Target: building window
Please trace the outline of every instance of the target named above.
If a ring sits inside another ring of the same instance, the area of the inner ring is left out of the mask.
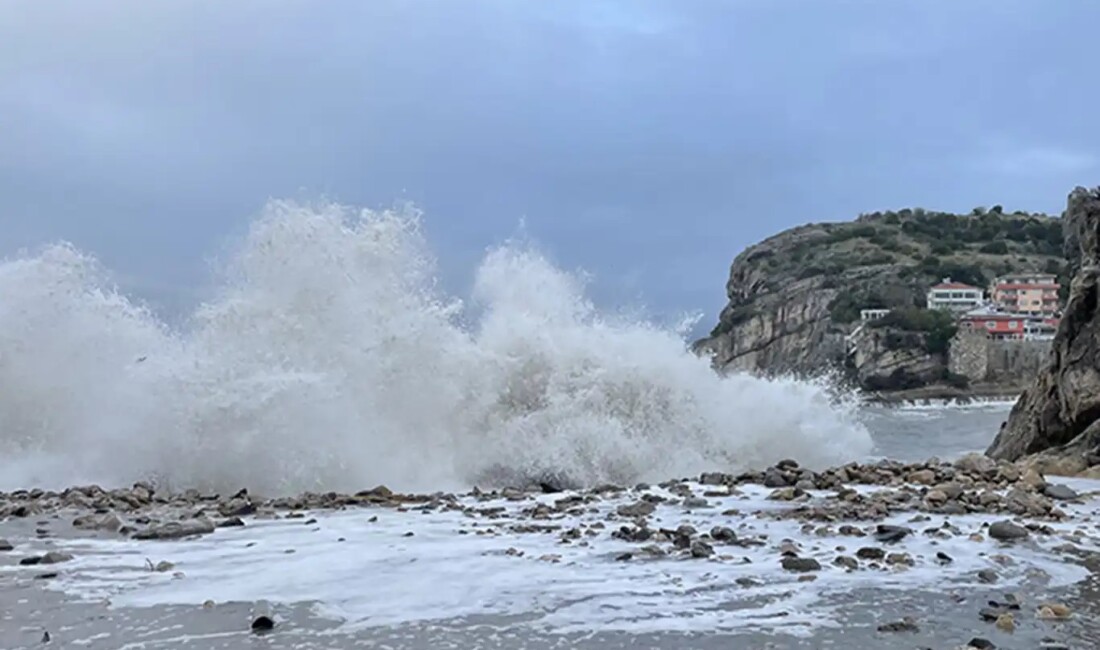
[[[987,321],[986,324],[987,329],[991,330],[995,329],[996,325],[995,321]]]
[[[1010,321],[1009,326],[1010,329],[1017,329],[1018,325],[1018,321]]]

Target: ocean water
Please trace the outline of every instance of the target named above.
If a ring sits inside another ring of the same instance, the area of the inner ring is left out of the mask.
[[[273,202],[227,256],[209,300],[175,328],[118,291],[92,255],[60,242],[0,263],[0,489],[92,483],[123,485],[147,478],[173,489],[251,490],[267,496],[313,490],[356,490],[382,483],[401,490],[437,490],[489,483],[519,474],[560,473],[577,483],[656,481],[709,469],[760,467],[788,456],[816,468],[871,454],[871,434],[859,418],[854,399],[831,389],[828,383],[715,376],[705,360],[689,354],[681,331],[598,311],[587,298],[582,276],[558,269],[529,245],[505,245],[488,251],[476,272],[473,293],[462,299],[440,293],[431,250],[415,210],[367,212],[339,205]]]

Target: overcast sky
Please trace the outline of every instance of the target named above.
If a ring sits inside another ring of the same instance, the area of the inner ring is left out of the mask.
[[[1009,209],[1060,211],[1073,185],[1100,183],[1098,51],[1093,36],[1100,14],[1096,0],[847,0],[553,0],[370,0],[193,2],[4,0],[0,5],[0,255],[63,238],[97,254],[141,294],[177,305],[205,281],[205,261],[271,197],[328,197],[372,207],[410,198],[424,210],[427,229],[452,287],[465,287],[484,249],[512,235],[523,218],[530,234],[562,264],[592,271],[601,301],[643,302],[659,313],[703,309],[708,326],[722,305],[728,264],[742,248],[778,230],[809,221],[846,220],[864,211],[915,206],[963,211],[997,202]]]

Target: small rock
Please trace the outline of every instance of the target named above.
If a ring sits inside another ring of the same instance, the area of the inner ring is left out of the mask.
[[[629,552],[626,552],[616,556],[615,560],[620,562],[624,561],[628,561],[633,558],[633,554]]]
[[[941,564],[949,564],[953,562],[953,558],[946,554],[942,552],[937,552],[936,557],[937,562]]]
[[[789,483],[786,477],[781,470],[776,467],[773,467],[766,470],[764,477],[764,487],[775,488],[787,487]]]
[[[0,538],[0,552],[6,552],[14,550],[14,546],[10,542],[5,539]]]
[[[45,644],[50,643],[51,639],[51,635],[48,631],[44,631],[41,639],[41,643]]]
[[[919,632],[919,627],[916,622],[912,617],[906,617],[899,621],[892,622],[878,626],[877,630],[880,632],[889,633],[912,632]]]
[[[786,570],[794,572],[808,572],[821,570],[821,565],[817,560],[812,558],[784,557],[781,562],[781,566]]]
[[[862,537],[866,536],[866,533],[862,530],[854,526],[848,525],[843,525],[839,527],[838,532],[841,535],[847,536]]]
[[[769,500],[790,501],[797,499],[805,493],[801,489],[791,486],[793,487],[783,487],[775,490],[767,497]]]
[[[141,540],[155,540],[176,539],[212,533],[215,528],[212,523],[204,519],[194,519],[181,522],[170,522],[152,526],[134,533],[133,538]]]
[[[887,565],[896,566],[906,566],[911,567],[915,566],[915,562],[909,554],[905,553],[892,553],[886,556],[885,561]]]
[[[240,527],[245,526],[245,522],[238,517],[231,517],[218,523],[216,527],[220,528],[235,527]]]
[[[928,469],[924,469],[910,473],[908,479],[910,482],[923,485],[930,485],[934,483],[935,479],[935,471]]]
[[[708,557],[714,554],[713,548],[707,543],[701,540],[696,540],[691,543],[690,550],[692,557],[699,558],[703,558]]]
[[[718,526],[711,529],[710,534],[711,538],[717,541],[727,543],[736,543],[737,539],[737,535],[731,528]]]
[[[988,531],[989,536],[994,539],[1001,541],[1011,541],[1019,539],[1026,538],[1029,534],[1027,529],[1011,522],[1007,520],[992,523]]]
[[[253,610],[253,617],[251,625],[252,632],[264,632],[272,630],[275,626],[275,619],[270,606],[267,602],[261,600],[256,603]]]
[[[1066,605],[1058,603],[1048,603],[1041,605],[1038,611],[1038,617],[1047,620],[1062,620],[1070,618],[1072,614],[1072,610]]]
[[[1058,484],[1047,484],[1043,490],[1044,495],[1053,499],[1065,501],[1075,500],[1079,497],[1078,493],[1072,489],[1066,486]]]
[[[996,650],[996,646],[990,641],[983,638],[979,638],[975,637],[969,641],[966,647],[969,648],[973,648],[979,650]]]
[[[876,528],[875,539],[882,543],[894,543],[899,541],[911,533],[911,529],[904,527],[880,524]]]
[[[616,511],[620,516],[634,518],[647,516],[651,514],[655,511],[656,507],[652,502],[642,500],[632,504],[619,506]]]
[[[938,505],[946,503],[948,497],[942,490],[934,489],[928,492],[925,496],[925,499],[929,504]]]
[[[173,569],[176,566],[172,563],[167,561],[161,561],[153,568],[157,572],[167,572]]]
[[[1004,613],[999,616],[995,622],[995,626],[999,629],[1006,632],[1013,632],[1015,629],[1015,620],[1012,614]]]
[[[873,547],[864,547],[856,551],[856,556],[861,559],[868,560],[883,560],[886,555],[885,550]]]
[[[735,583],[742,588],[751,588],[760,586],[763,584],[752,578],[746,577],[736,578]]]
[[[991,569],[984,569],[977,572],[977,576],[980,581],[987,584],[991,584],[995,583],[1000,579],[997,573]]]
[[[849,556],[839,556],[833,560],[833,564],[840,566],[849,570],[857,570],[859,566],[858,560]]]
[[[61,563],[69,561],[73,559],[72,555],[67,553],[55,551],[51,551],[42,556],[40,563],[48,565]]]

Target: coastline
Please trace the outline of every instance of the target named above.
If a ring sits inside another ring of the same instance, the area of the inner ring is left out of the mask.
[[[1007,386],[1003,384],[985,384],[963,389],[947,385],[933,385],[912,389],[884,392],[865,392],[860,396],[865,403],[886,406],[917,405],[964,405],[986,403],[998,403],[1013,404],[1018,398],[1026,386]]]
[[[1070,645],[1096,636],[1100,601],[1088,589],[1100,565],[1100,537],[1093,522],[1100,511],[1100,481],[1052,480],[974,454],[951,463],[876,462],[812,472],[788,460],[760,471],[732,475],[715,472],[656,484],[555,491],[548,486],[446,494],[400,495],[380,487],[354,494],[309,494],[268,500],[248,495],[159,495],[144,485],[110,491],[87,486],[56,493],[32,491],[2,495],[9,515],[0,528],[14,549],[0,554],[1,593],[21,603],[6,614],[4,647],[36,647],[44,633],[91,648],[131,647],[137,629],[153,627],[159,640],[145,647],[250,647],[250,606],[260,598],[273,601],[279,623],[266,642],[272,647],[352,648],[359,643],[417,638],[425,648],[465,639],[467,647],[505,638],[538,648],[549,638],[578,647],[671,647],[737,643],[792,648],[829,639],[863,649],[903,642],[953,648],[977,636],[1002,646],[1052,638]],[[62,554],[56,563],[21,564],[48,551]],[[1070,612],[1050,620],[1045,603],[1064,605]]]

